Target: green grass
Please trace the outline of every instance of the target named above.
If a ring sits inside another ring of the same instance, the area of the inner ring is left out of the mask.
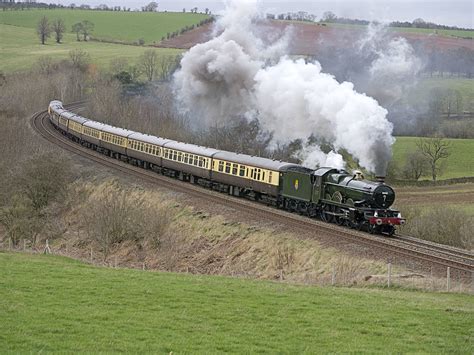
[[[474,176],[474,139],[445,139],[451,144],[450,149],[451,155],[447,159],[446,166],[443,173],[439,175],[439,179],[445,179],[463,177],[470,177]],[[400,168],[405,165],[407,153],[408,154],[417,150],[416,143],[419,139],[418,137],[396,137],[396,141],[393,147],[393,158]]]
[[[141,38],[145,40],[146,44],[151,44],[153,41],[158,42],[169,32],[174,32],[186,26],[196,24],[209,16],[201,14],[181,13],[170,13],[158,12],[154,13],[136,12],[89,11],[85,10],[58,9],[52,10],[39,10],[35,9],[26,11],[4,11],[0,12],[0,23],[35,29],[39,19],[43,16],[47,16],[50,21],[60,18],[65,21],[67,30],[70,31],[73,24],[85,20],[91,21],[95,26],[92,36],[96,38],[112,40],[120,40],[134,42]]]
[[[0,266],[2,273],[0,280],[0,352],[100,352],[104,351],[177,353],[190,352],[196,353],[233,352],[246,353],[263,352],[276,353],[374,352],[473,353],[472,330],[474,326],[474,305],[472,296],[460,294],[439,294],[397,290],[326,288],[295,286],[276,283],[219,277],[97,268],[60,257],[0,253]]]
[[[74,35],[68,33],[65,37],[62,44],[56,44],[53,40],[49,40],[46,45],[41,45],[37,36],[34,30],[29,28],[4,25],[0,25],[0,43],[1,47],[0,56],[0,70],[5,72],[18,71],[30,69],[40,56],[50,56],[55,60],[67,59],[69,51],[76,48],[80,48],[88,52],[91,57],[91,61],[101,67],[107,67],[111,59],[119,57],[127,58],[131,65],[146,50],[151,48],[135,46],[93,42],[77,42]],[[182,52],[182,50],[158,48],[156,50],[162,55],[176,55]]]

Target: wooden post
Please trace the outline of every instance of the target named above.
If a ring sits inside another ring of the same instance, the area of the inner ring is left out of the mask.
[[[450,282],[451,284],[450,280],[451,282],[450,277],[450,267],[447,267],[447,283],[446,285],[448,293],[450,290],[451,285]]]
[[[431,289],[434,290],[434,282],[433,273],[433,269],[431,265],[430,270],[430,275]]]
[[[12,241],[10,237],[9,239],[9,249],[11,252],[12,248]]]
[[[144,261],[142,264],[142,270],[145,271],[146,270],[146,266]]]
[[[283,269],[281,269],[280,272],[280,279],[282,282],[283,278]]]
[[[114,259],[114,268],[117,268],[117,256],[115,256]]]
[[[332,273],[331,284],[333,287],[335,284],[335,266],[333,265],[332,269]]]
[[[90,263],[93,263],[93,250],[91,245],[90,252]]]
[[[26,251],[26,239],[24,239],[23,242],[23,251]]]
[[[390,261],[387,265],[387,287],[390,287],[391,285],[391,265]]]
[[[51,254],[51,250],[49,246],[49,241],[47,238],[46,243],[43,253],[46,254]]]

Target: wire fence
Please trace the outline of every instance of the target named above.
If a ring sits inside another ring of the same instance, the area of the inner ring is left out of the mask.
[[[309,272],[296,275],[288,270],[278,269],[272,279],[283,282],[298,283],[338,287],[350,286],[365,287],[379,287],[397,289],[410,289],[427,290],[437,292],[469,293],[474,294],[474,272],[469,276],[449,267],[444,268],[444,273],[440,267],[430,269],[429,271],[413,271],[400,273],[395,271],[397,267],[388,262],[385,272],[374,275],[365,275],[353,269],[350,273],[339,272],[335,264],[323,273],[316,274]],[[47,240],[33,244],[27,240],[23,240],[14,245],[9,238],[8,240],[0,241],[0,250],[6,252],[17,252],[35,254],[49,254],[69,257],[95,266],[117,268],[124,268],[161,271],[157,268],[153,268],[144,261],[133,261],[114,255],[104,258],[103,253],[91,246],[87,248],[69,248],[67,242],[53,248]],[[259,276],[244,270],[233,269],[222,273],[234,277],[255,278]],[[201,273],[190,265],[181,272],[190,273]]]

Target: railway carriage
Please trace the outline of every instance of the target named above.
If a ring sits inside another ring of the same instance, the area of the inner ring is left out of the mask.
[[[49,106],[48,110],[50,121],[56,126],[60,125],[59,124],[59,117],[61,113],[66,111],[63,107],[61,101],[52,101]]]
[[[106,124],[90,120],[83,124],[83,134],[82,136],[84,144],[88,145],[92,148],[97,148],[101,146],[101,140],[102,130]]]
[[[163,145],[172,140],[157,137],[135,132],[128,136],[127,151],[127,156],[128,156],[138,161],[143,162],[145,169],[149,163],[162,167],[162,161]]]
[[[118,153],[122,155],[126,155],[128,138],[128,137],[137,132],[129,130],[116,127],[108,125],[103,125],[101,132],[100,143],[100,147],[108,150],[111,156]]]
[[[213,179],[229,185],[231,190],[237,187],[236,191],[230,191],[231,194],[240,195],[243,189],[266,194],[275,197],[279,195],[280,179],[280,174],[288,168],[298,166],[290,163],[263,158],[223,151],[219,151],[213,157],[212,173]]]
[[[89,120],[81,116],[75,115],[68,118],[69,121],[68,126],[68,133],[75,138],[76,141],[80,142],[82,141],[83,129],[83,124]]]
[[[195,177],[203,178],[207,180],[211,180],[211,167],[213,156],[219,151],[215,149],[174,141],[169,141],[163,145],[163,161],[162,166],[165,168],[174,170],[179,172],[178,177],[185,180],[191,180],[194,182]]]

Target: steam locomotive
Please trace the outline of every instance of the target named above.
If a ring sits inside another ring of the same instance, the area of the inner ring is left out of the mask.
[[[397,226],[406,223],[399,211],[390,208],[395,200],[395,194],[392,188],[380,180],[374,182],[365,179],[361,172],[357,171],[351,174],[344,170],[325,167],[314,170],[296,164],[208,148],[144,134],[108,125],[82,117],[65,109],[60,101],[51,101],[48,108],[50,122],[61,132],[80,144],[115,158],[121,159],[168,176],[196,184],[235,196],[250,198],[282,209],[307,215],[324,221],[386,235],[393,235]]]

